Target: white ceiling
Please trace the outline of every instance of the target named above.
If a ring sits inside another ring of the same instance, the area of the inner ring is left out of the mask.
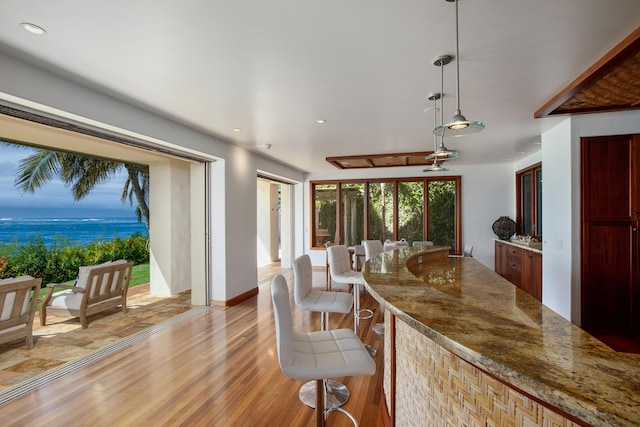
[[[114,0],[101,2],[82,0],[48,1],[26,0],[1,0],[0,5],[0,50],[228,141],[308,172],[335,170],[324,158],[334,156],[432,150],[434,119],[428,94],[440,91],[440,69],[432,64],[436,56],[455,53],[455,4],[442,0],[351,0],[314,2],[302,0],[249,1],[245,0]],[[445,140],[446,145],[463,153],[448,166],[513,161],[539,150],[540,132],[559,119],[534,119],[532,113],[636,29],[640,21],[640,0],[459,0],[461,110],[468,119],[486,122],[483,133]],[[452,116],[455,105],[455,61],[444,68],[445,122]],[[18,25],[27,21],[44,27],[48,33],[42,37],[28,33]]]

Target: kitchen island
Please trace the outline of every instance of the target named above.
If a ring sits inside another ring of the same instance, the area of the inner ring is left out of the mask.
[[[448,257],[448,247],[402,248],[386,252],[366,262],[362,271],[367,289],[385,310],[383,416],[388,424],[397,426],[498,425],[621,426],[640,425],[640,355],[616,352],[477,261],[472,258]]]

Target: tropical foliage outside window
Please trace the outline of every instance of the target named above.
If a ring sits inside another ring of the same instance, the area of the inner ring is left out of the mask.
[[[347,245],[352,245],[359,244],[364,238],[364,215],[365,187],[363,183],[345,183],[341,185],[341,195],[342,203],[341,207],[342,217],[342,242]]]
[[[394,182],[373,182],[369,184],[369,216],[368,239],[385,241],[386,239],[395,240],[394,225],[395,208],[394,207]]]
[[[313,186],[313,190],[312,194],[314,203],[313,217],[314,231],[314,246],[324,246],[326,242],[331,242],[335,241],[336,231],[337,203],[337,184],[323,184]]]
[[[452,246],[451,252],[460,253],[461,249],[460,225],[461,221],[460,196],[460,177],[391,179],[365,181],[311,182],[312,206],[312,247],[323,247],[328,242],[350,245],[359,244],[362,240],[371,239],[383,241],[405,239],[410,243],[414,241],[429,240],[435,244]]]

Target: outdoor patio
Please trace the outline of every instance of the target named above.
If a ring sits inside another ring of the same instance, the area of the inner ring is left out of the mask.
[[[123,314],[121,309],[112,309],[90,317],[88,329],[82,329],[79,320],[75,318],[47,315],[47,326],[41,326],[38,312],[34,321],[34,348],[30,350],[25,347],[24,340],[17,342],[0,345],[0,395],[15,386],[52,370],[83,358],[101,349],[114,344],[127,337],[172,318],[191,309],[190,300],[190,290],[173,297],[149,295],[149,283],[130,288],[127,299],[128,313]]]

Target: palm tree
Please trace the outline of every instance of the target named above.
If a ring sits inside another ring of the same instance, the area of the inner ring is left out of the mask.
[[[18,174],[15,180],[15,185],[20,191],[32,193],[54,177],[58,175],[67,187],[70,187],[73,198],[77,201],[88,195],[95,186],[108,181],[113,178],[121,168],[125,168],[128,174],[121,196],[121,200],[123,204],[128,201],[132,206],[134,198],[137,204],[136,209],[136,215],[139,222],[143,221],[149,229],[149,210],[148,203],[149,177],[148,166],[120,162],[66,152],[54,151],[41,148],[34,148],[34,153],[20,161]],[[22,145],[1,140],[0,144],[22,147]]]

